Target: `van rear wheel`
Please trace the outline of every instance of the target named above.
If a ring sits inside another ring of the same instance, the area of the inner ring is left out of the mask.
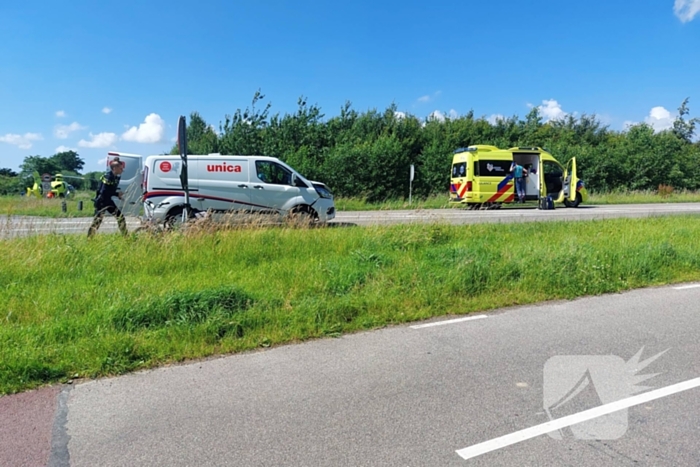
[[[181,227],[183,223],[182,218],[184,210],[183,208],[175,208],[168,212],[165,219],[164,224],[165,229],[170,230],[177,229]]]

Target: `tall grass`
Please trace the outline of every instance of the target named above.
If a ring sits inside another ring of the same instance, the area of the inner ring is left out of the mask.
[[[700,219],[690,217],[578,222],[574,230],[566,223],[447,226],[439,224],[359,228],[266,228],[158,234],[100,235],[89,241],[83,236],[48,235],[1,241],[0,298],[0,393],[9,393],[71,378],[110,375],[176,361],[355,331],[453,313],[459,314],[550,299],[576,297],[669,282],[700,279],[700,252],[697,248]]]

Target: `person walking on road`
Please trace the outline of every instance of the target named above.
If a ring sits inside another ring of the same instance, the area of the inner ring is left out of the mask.
[[[128,233],[125,219],[122,213],[112,199],[115,196],[122,200],[122,192],[117,189],[120,181],[123,168],[122,162],[117,157],[110,162],[110,169],[102,177],[96,195],[94,199],[95,211],[94,219],[88,231],[88,237],[92,237],[100,227],[106,213],[110,213],[116,218],[120,232],[124,235]]]
[[[512,173],[515,180],[516,190],[518,198],[520,203],[525,203],[525,178],[527,175],[527,170],[521,165],[514,161],[511,166],[510,172]]]

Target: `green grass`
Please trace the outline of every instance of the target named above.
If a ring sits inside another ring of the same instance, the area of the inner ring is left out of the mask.
[[[448,314],[460,314],[551,299],[565,299],[672,282],[700,280],[699,217],[678,217],[577,222],[574,230],[569,223],[483,224],[462,226],[434,225],[403,225],[368,228],[278,228],[131,236],[99,235],[90,241],[82,236],[47,235],[0,241],[2,293],[0,297],[0,395],[73,378],[113,375],[162,364],[357,331]]]
[[[80,217],[93,216],[94,208],[91,198],[94,196],[94,192],[78,192],[66,200],[66,213],[62,212],[62,199],[52,198],[54,199],[41,198],[41,199],[31,196],[0,196],[0,215],[33,216],[50,217],[54,218],[65,217]],[[78,211],[78,204],[81,200],[83,204],[83,211]]]
[[[600,205],[607,204],[637,204],[660,203],[700,202],[700,192],[696,191],[675,191],[665,195],[660,195],[654,190],[648,190],[646,191],[615,191],[597,194],[595,193],[591,194],[590,198],[587,204],[596,204]]]

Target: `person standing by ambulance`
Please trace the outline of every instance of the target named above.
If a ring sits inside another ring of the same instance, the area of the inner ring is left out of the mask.
[[[88,238],[92,237],[99,228],[107,211],[117,219],[119,229],[123,235],[127,235],[127,229],[126,222],[121,212],[112,199],[115,196],[122,200],[122,193],[118,189],[119,184],[123,170],[123,165],[117,156],[110,163],[110,169],[102,177],[96,195],[94,199],[95,211],[94,219],[88,231]]]
[[[524,203],[526,190],[525,189],[525,176],[527,176],[527,170],[521,165],[514,161],[511,166],[510,172],[514,175],[516,190],[518,197],[520,203]]]

